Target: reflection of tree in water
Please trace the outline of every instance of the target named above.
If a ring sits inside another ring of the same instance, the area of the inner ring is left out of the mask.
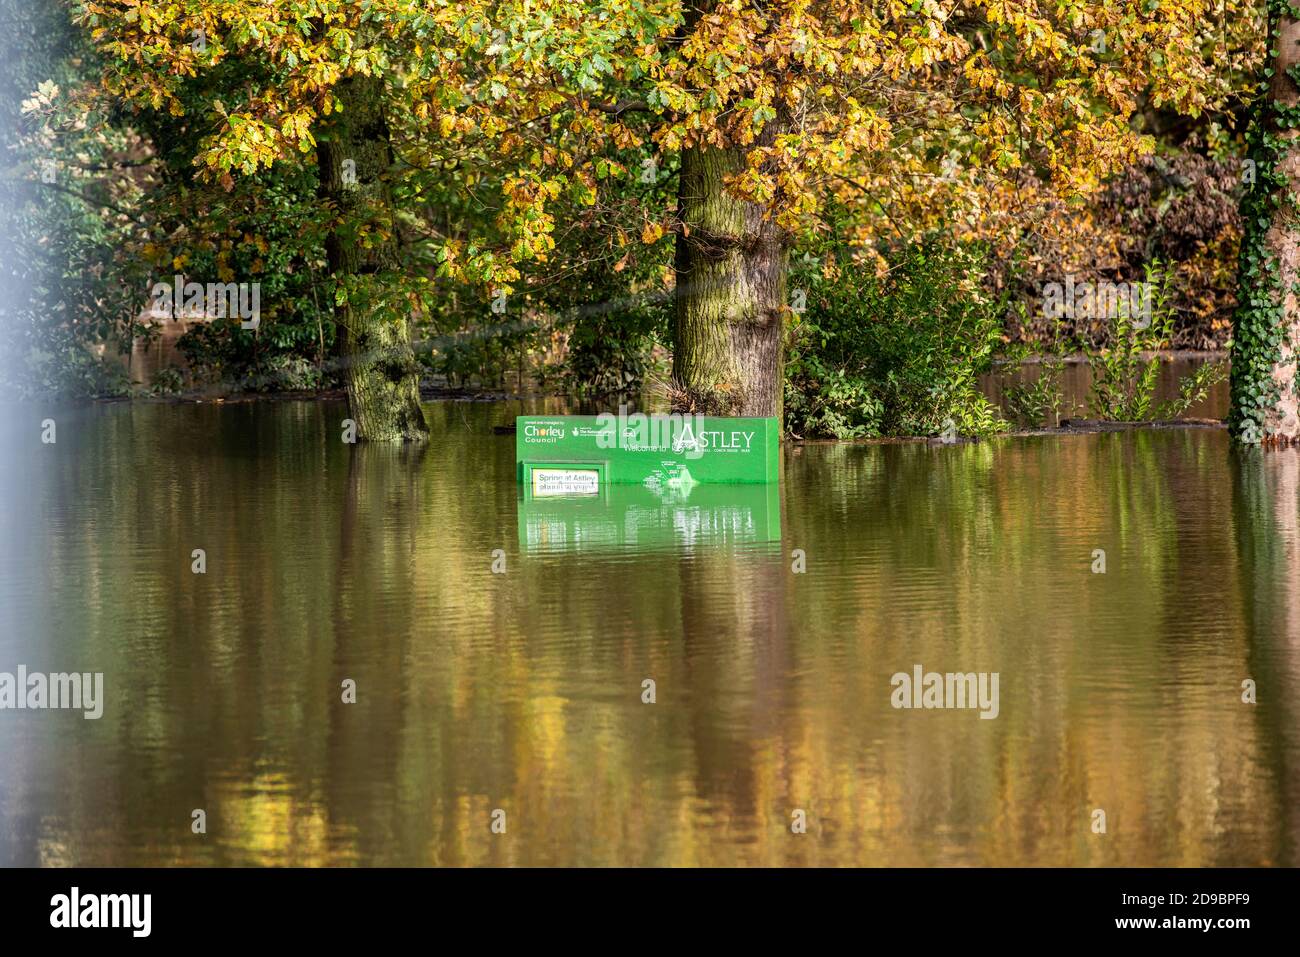
[[[762,863],[1295,863],[1297,859],[1297,546],[1296,455],[1229,462],[1223,437],[1192,433],[1002,441],[962,446],[809,446],[786,450],[784,542],[763,547],[744,535],[745,496],[705,484],[671,505],[638,488],[635,547],[519,550],[513,443],[491,438],[475,407],[436,403],[428,413],[441,440],[425,448],[353,447],[338,442],[338,404],[113,409],[96,428],[68,429],[80,467],[44,475],[49,560],[32,621],[59,660],[94,663],[133,698],[29,756],[33,784],[8,788],[9,857],[89,863],[691,864]],[[1003,671],[1001,716],[896,713],[889,707],[889,672],[913,665]],[[1094,797],[1108,809],[1113,839],[1094,841],[1077,809]],[[1087,549],[1105,543],[1112,566],[1106,577],[1088,574]],[[1260,682],[1260,706],[1237,704],[1236,684],[1248,674]],[[511,814],[508,840],[488,835],[488,813],[499,805]],[[208,838],[189,834],[189,810],[208,808]],[[792,808],[809,810],[807,840],[789,834]],[[207,548],[208,575],[190,574],[189,548]],[[489,552],[506,549],[510,573],[490,574]],[[343,677],[358,681],[359,704],[339,702]],[[807,550],[809,574],[791,573],[791,549]],[[657,680],[658,704],[641,704],[640,681]],[[638,527],[652,518],[663,534],[651,548]]]
[[[405,825],[425,818],[409,814],[401,798],[401,746],[405,724],[405,667],[409,641],[418,624],[411,596],[417,592],[417,552],[422,535],[431,533],[421,522],[419,474],[427,447],[425,443],[397,445],[360,443],[350,448],[345,499],[341,512],[340,543],[332,591],[334,643],[329,693],[326,785],[333,835],[348,832],[362,863],[393,852],[414,853],[428,842],[429,833],[413,844],[395,838]],[[356,704],[343,704],[341,683],[345,678],[356,681]]]
[[[1234,450],[1234,501],[1239,552],[1240,584],[1249,639],[1248,676],[1257,682],[1256,716],[1264,730],[1260,737],[1271,754],[1270,767],[1276,768],[1277,804],[1282,810],[1282,850],[1276,863],[1293,866],[1300,862],[1300,706],[1296,705],[1300,697],[1300,450],[1289,448],[1265,452],[1255,449]]]
[[[688,721],[696,792],[721,819],[736,818],[740,830],[754,829],[760,839],[782,812],[788,829],[789,802],[799,800],[797,795],[763,793],[761,765],[787,762],[785,735],[790,734],[792,678],[791,627],[786,606],[787,569],[782,555],[769,550],[739,551],[733,554],[682,555],[678,560],[683,651],[682,673],[687,685],[690,713]],[[728,573],[720,573],[717,562],[727,562]]]

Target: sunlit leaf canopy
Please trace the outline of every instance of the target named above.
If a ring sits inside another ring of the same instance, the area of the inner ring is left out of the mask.
[[[1262,53],[1262,9],[1236,0],[1142,0],[1138,2],[1011,0],[877,2],[724,0],[694,6],[675,0],[364,0],[358,3],[321,0],[98,0],[80,4],[79,16],[108,60],[100,92],[141,107],[180,113],[193,109],[195,84],[213,92],[203,105],[207,133],[193,161],[216,187],[278,163],[311,163],[317,136],[340,107],[339,83],[354,76],[382,76],[394,148],[397,197],[408,209],[449,188],[483,210],[478,236],[431,234],[442,273],[467,281],[510,284],[525,264],[544,265],[554,250],[556,224],[579,220],[618,240],[654,243],[678,230],[672,203],[619,202],[617,186],[634,183],[645,168],[670,170],[681,149],[703,148],[744,150],[747,162],[729,189],[761,206],[795,237],[824,228],[828,203],[853,211],[850,240],[865,251],[875,239],[943,228],[960,238],[1003,236],[1020,229],[1043,194],[1066,200],[1087,195],[1155,144],[1134,119],[1145,108],[1195,115],[1237,96],[1237,74]]]

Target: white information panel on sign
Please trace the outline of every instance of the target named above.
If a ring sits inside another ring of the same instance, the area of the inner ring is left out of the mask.
[[[534,467],[531,472],[533,492],[535,496],[595,495],[599,490],[599,472],[593,469],[541,468]]]

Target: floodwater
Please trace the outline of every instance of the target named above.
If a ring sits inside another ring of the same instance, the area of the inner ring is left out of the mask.
[[[1182,351],[1170,351],[1156,354],[1157,366],[1153,388],[1150,416],[1154,418],[1164,405],[1178,399],[1181,385],[1188,376],[1206,363],[1219,366],[1221,373],[1206,389],[1205,397],[1191,403],[1175,418],[1225,419],[1229,409],[1228,367],[1226,354]],[[1061,403],[1059,413],[1063,419],[1097,419],[1098,413],[1091,405],[1091,391],[1095,377],[1092,368],[1082,355],[1068,356],[1060,377]],[[1001,408],[1003,414],[1008,416],[1008,391],[1010,387],[1033,384],[1042,373],[1043,365],[1038,361],[999,364],[990,372],[980,377],[979,385],[982,392]],[[1038,428],[1056,422],[1016,423]]]
[[[345,407],[335,403],[122,404],[6,413],[0,462],[0,671],[103,673],[103,717],[87,721],[78,710],[0,710],[0,863],[12,865],[280,864],[449,865],[1300,865],[1300,454],[1232,451],[1222,429],[1200,428],[999,439],[973,444],[816,444],[786,447],[779,489],[697,487],[662,499],[640,488],[569,502],[522,501],[514,476],[514,439],[491,428],[552,405],[429,403],[434,440],[422,448],[351,447],[340,440]],[[998,674],[996,718],[976,708],[895,708],[893,675],[922,672]],[[56,443],[41,444],[41,421],[56,419]]]

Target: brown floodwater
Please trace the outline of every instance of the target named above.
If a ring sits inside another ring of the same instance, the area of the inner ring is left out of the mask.
[[[663,499],[639,488],[574,502],[523,502],[515,482],[513,437],[492,429],[541,404],[429,403],[434,439],[423,448],[352,447],[339,440],[345,406],[333,401],[213,405],[117,404],[55,410],[11,407],[0,426],[0,672],[103,672],[103,717],[88,721],[76,710],[0,710],[0,863],[12,865],[280,864],[509,865],[1300,865],[1300,454],[1232,451],[1223,430],[1203,428],[1004,438],[970,444],[822,444],[786,447],[779,489],[701,487]],[[998,674],[997,710],[894,708],[892,675],[931,671]],[[56,419],[57,442],[41,444],[41,419]],[[194,810],[206,812],[206,833],[192,833]],[[1242,702],[1245,680],[1255,682],[1257,703]],[[355,681],[356,703],[343,703],[343,682]]]
[[[1154,417],[1161,406],[1179,398],[1181,384],[1196,370],[1207,363],[1215,365],[1222,373],[1205,389],[1205,395],[1192,402],[1176,418],[1224,419],[1229,409],[1228,359],[1226,354],[1171,351],[1154,355],[1157,366],[1152,396],[1150,417]],[[1068,357],[1060,376],[1060,417],[1065,418],[1097,419],[1097,410],[1091,406],[1094,372],[1084,357],[1076,354]],[[979,385],[982,392],[1008,414],[1008,390],[1012,387],[1033,384],[1044,371],[1041,361],[999,363],[991,372],[980,377]],[[1040,426],[1045,423],[1016,423],[1021,425]]]

